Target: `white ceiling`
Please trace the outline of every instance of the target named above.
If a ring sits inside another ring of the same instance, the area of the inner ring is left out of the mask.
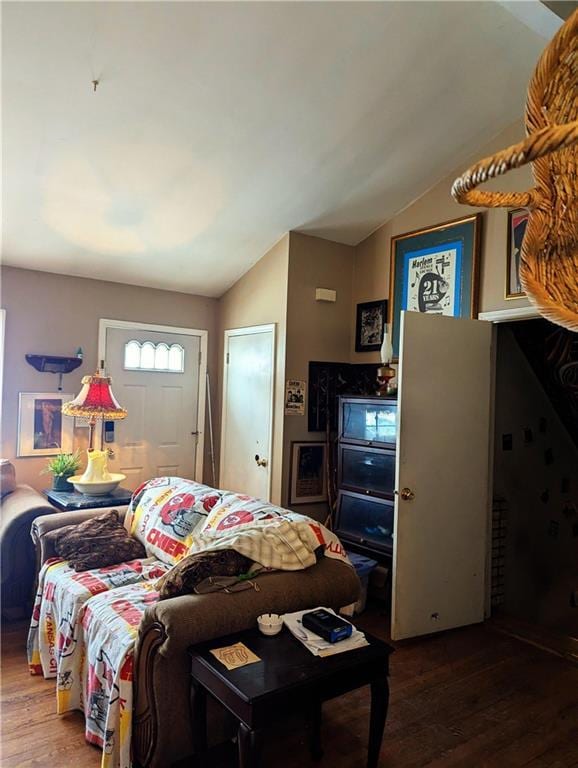
[[[295,229],[353,245],[470,157],[481,145],[522,115],[526,84],[545,41],[500,4],[491,2],[288,3],[98,2],[4,2],[3,7],[3,262],[10,265],[219,296],[286,232]],[[91,80],[101,81],[94,93]]]

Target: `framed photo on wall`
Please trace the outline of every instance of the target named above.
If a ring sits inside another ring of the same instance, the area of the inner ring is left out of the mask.
[[[66,453],[71,452],[73,447],[73,439],[74,419],[63,415],[61,411],[63,403],[73,399],[74,395],[55,392],[46,393],[19,393],[19,400],[18,439],[17,456],[22,457],[50,455],[55,455],[62,451]]]
[[[512,299],[521,298],[526,295],[521,286],[519,274],[522,243],[529,217],[529,211],[526,209],[517,209],[508,212],[507,264],[506,265],[506,276],[505,299]]]
[[[375,301],[357,304],[356,327],[355,348],[356,352],[377,351],[381,348],[386,321],[387,313],[387,300]]]
[[[289,505],[324,502],[328,499],[325,467],[326,451],[326,443],[319,441],[291,442],[290,490],[289,497]]]
[[[399,356],[400,313],[404,310],[440,314],[457,317],[476,318],[478,309],[479,273],[482,215],[478,213],[463,218],[393,237],[391,243],[390,282],[390,318],[394,358]]]

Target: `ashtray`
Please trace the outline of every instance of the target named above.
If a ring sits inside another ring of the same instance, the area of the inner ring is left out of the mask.
[[[279,633],[283,626],[283,620],[281,615],[269,613],[260,615],[257,619],[259,628],[262,634],[269,636],[273,636]]]

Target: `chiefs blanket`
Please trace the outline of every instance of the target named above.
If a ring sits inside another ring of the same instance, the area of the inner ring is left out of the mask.
[[[211,511],[195,532],[190,552],[210,551],[217,549],[232,549],[269,569],[288,570],[299,570],[315,565],[317,553],[349,563],[345,551],[338,538],[324,526],[305,516],[244,495],[228,494],[221,499],[221,503]]]
[[[41,570],[28,641],[28,658],[31,673],[57,678],[57,712],[62,713],[75,709],[84,711],[86,740],[103,748],[101,768],[131,768],[132,684],[134,648],[144,610],[160,598],[154,586],[158,579],[187,554],[218,549],[234,549],[268,569],[297,570],[313,566],[319,554],[349,562],[338,538],[322,525],[305,516],[247,496],[218,490],[180,478],[163,477],[152,480],[135,491],[125,521],[127,529],[144,544],[149,558],[79,573],[59,557],[47,561]]]

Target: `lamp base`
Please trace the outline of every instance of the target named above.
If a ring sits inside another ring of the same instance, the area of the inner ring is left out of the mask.
[[[82,476],[75,476],[68,478],[68,482],[72,484],[77,492],[90,496],[100,496],[112,493],[121,482],[127,478],[124,474],[114,473],[110,475],[110,480],[100,482],[96,481],[88,482],[83,481]]]
[[[69,477],[68,482],[73,484],[75,489],[79,492],[89,495],[106,495],[116,488],[122,480],[126,479],[125,475],[119,473],[111,474],[108,470],[107,466],[108,454],[106,450],[100,450],[95,449],[87,451],[88,461],[84,475]]]

